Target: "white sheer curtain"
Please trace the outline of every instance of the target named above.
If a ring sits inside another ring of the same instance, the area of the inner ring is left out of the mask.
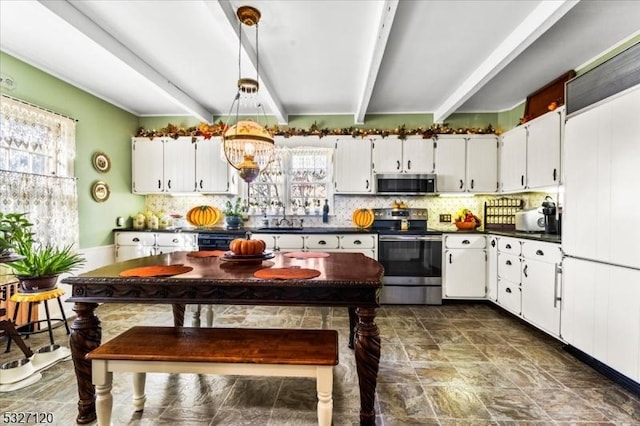
[[[59,246],[74,245],[78,248],[78,207],[76,182],[73,171],[73,163],[75,156],[75,120],[60,115],[7,96],[2,95],[0,99],[0,211],[6,212],[28,213],[28,218],[34,225],[34,232],[39,242]]]

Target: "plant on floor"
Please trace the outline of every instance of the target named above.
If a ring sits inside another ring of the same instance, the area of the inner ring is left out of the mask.
[[[84,257],[74,251],[72,245],[59,248],[50,244],[41,244],[35,241],[31,223],[26,218],[24,214],[14,214],[3,215],[5,222],[3,226],[3,237],[6,243],[8,234],[12,234],[9,239],[12,249],[21,259],[11,263],[10,267],[18,278],[24,291],[41,291],[55,287],[58,275],[74,270],[82,265],[85,261]],[[31,281],[35,279],[39,281],[34,288]],[[10,229],[5,232],[5,228]]]

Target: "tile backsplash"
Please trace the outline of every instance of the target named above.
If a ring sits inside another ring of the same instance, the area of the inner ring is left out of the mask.
[[[542,192],[525,193],[491,196],[487,195],[473,196],[407,196],[403,197],[393,196],[360,196],[334,195],[334,208],[330,213],[329,224],[324,224],[320,215],[313,214],[299,217],[304,218],[304,227],[319,227],[323,226],[338,227],[349,227],[353,226],[351,219],[353,211],[358,208],[388,208],[395,200],[405,201],[410,208],[428,208],[429,227],[444,231],[455,230],[455,225],[451,223],[439,223],[440,214],[449,214],[453,217],[458,210],[465,207],[469,209],[484,222],[484,202],[499,198],[515,198],[524,200],[524,209],[534,208],[540,206],[548,194],[557,201],[557,194]],[[221,195],[179,196],[157,195],[147,195],[145,202],[146,209],[167,214],[179,214],[184,216],[189,209],[198,205],[211,205],[223,209],[225,203],[234,197]],[[245,226],[262,226],[262,216],[252,216],[245,222]],[[222,222],[216,226],[224,226]],[[131,212],[132,216],[138,212]],[[289,211],[286,216],[291,216]]]

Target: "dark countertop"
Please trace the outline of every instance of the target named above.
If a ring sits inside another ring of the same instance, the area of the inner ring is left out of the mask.
[[[461,234],[471,234],[494,235],[516,238],[533,240],[554,243],[561,243],[561,235],[533,232],[529,232],[502,230],[495,230],[491,229],[489,230],[469,230],[445,231],[442,233]]]
[[[352,227],[304,227],[299,229],[285,228],[244,228],[237,230],[229,230],[221,227],[207,228],[192,228],[187,228],[164,229],[152,230],[148,229],[142,230],[138,230],[131,228],[116,228],[112,230],[115,232],[145,232],[168,233],[188,232],[199,233],[209,232],[210,233],[231,234],[236,235],[248,232],[259,234],[371,234],[376,233],[376,230]],[[561,243],[561,236],[553,234],[498,230],[459,230],[455,231],[435,230],[429,230],[434,233],[496,235],[554,243]]]

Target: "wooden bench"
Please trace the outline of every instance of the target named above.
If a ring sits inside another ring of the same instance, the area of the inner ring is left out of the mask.
[[[315,377],[318,399],[317,412],[319,426],[330,426],[332,419],[333,400],[332,396],[333,380],[333,366],[338,364],[337,332],[333,330],[299,329],[194,328],[188,327],[158,327],[136,326],[98,347],[86,356],[92,363],[92,380],[96,390],[96,408],[98,425],[110,425],[113,400],[111,393],[113,372],[133,372],[133,403],[136,411],[142,411],[146,400],[144,389],[147,372],[303,377]]]

